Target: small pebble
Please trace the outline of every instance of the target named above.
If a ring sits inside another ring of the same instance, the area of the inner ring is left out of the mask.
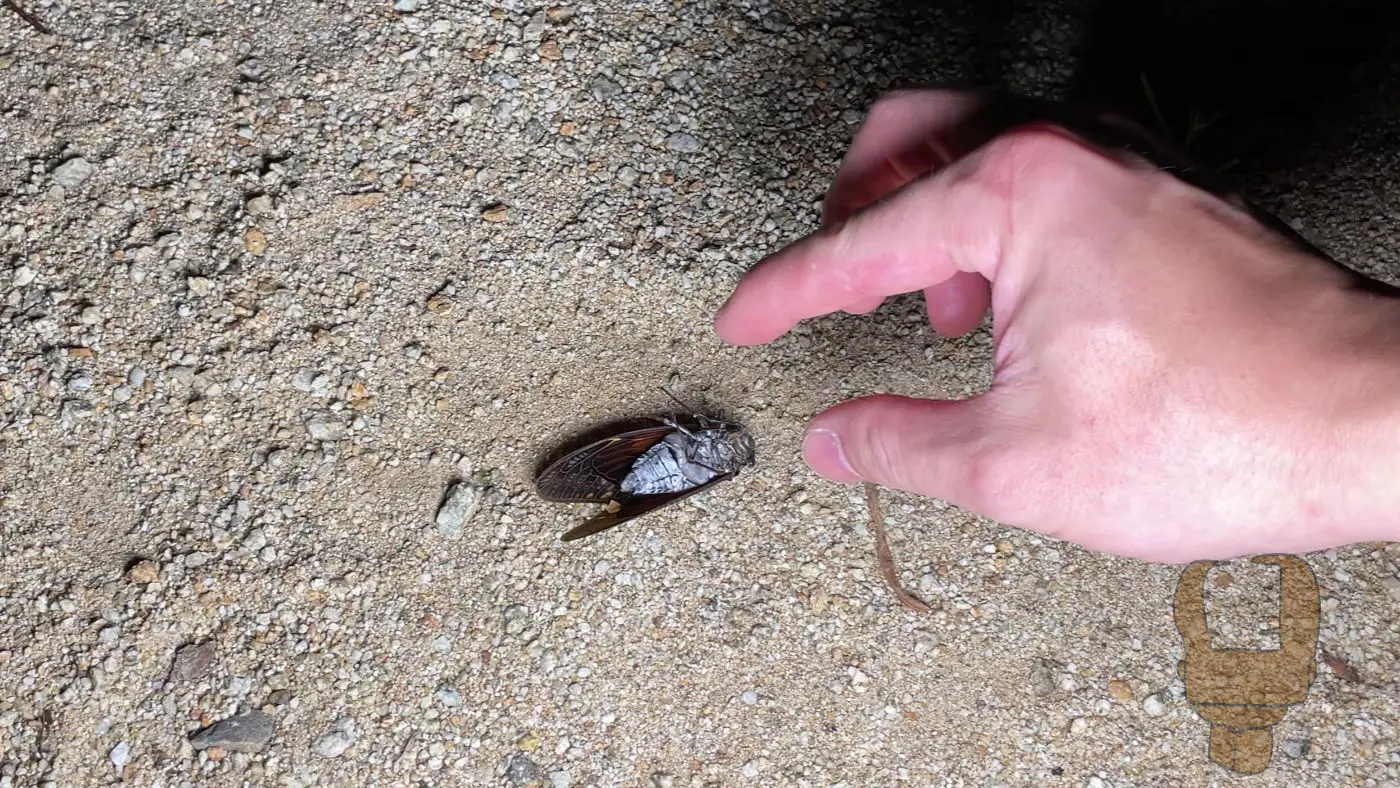
[[[613,81],[603,78],[599,78],[592,81],[590,85],[591,91],[596,99],[601,102],[605,102],[617,97],[622,93],[622,87]]]
[[[55,182],[66,189],[73,189],[78,187],[90,177],[95,171],[95,167],[80,156],[67,161],[54,170],[53,177]]]
[[[217,647],[213,641],[206,641],[201,643],[182,646],[175,653],[169,677],[171,682],[187,682],[196,680],[209,674],[213,670],[217,657]]]
[[[256,216],[264,216],[272,214],[274,209],[274,205],[272,197],[268,195],[260,195],[247,201],[244,209],[250,214]]]
[[[671,89],[677,91],[681,91],[690,85],[692,78],[689,72],[682,70],[678,70],[672,72],[665,77],[665,84]]]
[[[256,255],[262,255],[266,250],[268,246],[266,235],[261,229],[254,227],[250,227],[243,233],[243,241],[245,249],[250,253]]]
[[[512,605],[503,610],[503,629],[506,634],[517,635],[523,632],[529,623],[529,613],[522,605]]]
[[[128,742],[122,741],[112,748],[109,754],[109,759],[116,767],[121,768],[125,767],[129,761],[130,755],[130,746]]]
[[[678,132],[670,135],[667,139],[666,144],[667,148],[673,151],[685,153],[692,153],[698,151],[701,145],[698,139],[687,133]]]
[[[312,744],[312,751],[317,755],[324,758],[337,758],[354,745],[354,740],[346,731],[336,730],[321,736]]]
[[[1108,691],[1111,696],[1117,700],[1125,702],[1130,701],[1134,699],[1134,693],[1130,685],[1126,681],[1119,679],[1113,679],[1108,684]]]
[[[305,424],[306,430],[313,440],[324,442],[337,441],[343,438],[345,434],[345,425],[332,415],[318,415],[310,418]]]
[[[439,532],[444,538],[457,538],[461,533],[464,526],[475,514],[479,505],[479,496],[476,487],[466,482],[457,482],[452,486],[437,513],[435,521]]]
[[[526,785],[538,783],[541,778],[540,770],[537,764],[527,756],[522,754],[518,754],[511,759],[507,768],[507,777],[512,784],[519,785]]]
[[[131,567],[127,572],[127,578],[132,582],[143,584],[155,582],[159,577],[160,565],[154,561],[148,560],[142,560]]]
[[[545,11],[541,10],[535,14],[525,26],[522,32],[522,39],[526,41],[540,41],[547,26],[547,16]]]
[[[221,720],[191,736],[190,743],[197,751],[216,746],[234,752],[252,753],[261,750],[271,739],[275,730],[275,719],[270,715],[260,711],[254,711]]]

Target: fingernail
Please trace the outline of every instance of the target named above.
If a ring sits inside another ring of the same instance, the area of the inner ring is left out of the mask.
[[[808,431],[804,438],[803,447],[804,458],[816,472],[831,480],[841,482],[853,482],[860,481],[861,477],[851,466],[845,455],[838,435],[830,430],[819,428],[815,428]]]

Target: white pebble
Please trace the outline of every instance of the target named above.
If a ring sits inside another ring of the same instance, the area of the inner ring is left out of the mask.
[[[351,736],[343,731],[337,730],[326,734],[317,739],[312,746],[312,751],[317,755],[324,758],[337,758],[352,746],[354,742]]]
[[[66,189],[70,189],[78,187],[92,175],[95,170],[94,166],[81,157],[77,157],[69,160],[55,169],[53,173],[53,178],[56,183]]]
[[[447,538],[456,538],[460,536],[464,525],[473,517],[479,506],[478,490],[473,485],[463,482],[458,482],[453,487],[447,498],[438,510],[435,521],[440,534]]]

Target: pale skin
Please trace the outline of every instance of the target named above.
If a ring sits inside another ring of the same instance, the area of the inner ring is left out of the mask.
[[[1161,562],[1313,551],[1400,534],[1400,302],[1358,289],[1354,275],[1279,238],[1244,212],[1149,165],[1105,153],[1051,126],[1020,127],[970,151],[954,149],[952,131],[978,101],[972,94],[932,90],[892,94],[874,106],[852,144],[825,202],[822,229],[765,259],[748,274],[716,317],[716,331],[728,342],[747,346],[773,341],[801,321],[838,311],[867,314],[893,294],[923,291],[932,328],[954,337],[975,330],[990,307],[995,341],[994,382],[988,391],[965,400],[943,401],[879,395],[841,403],[811,419],[802,450],[813,470],[838,482],[866,481],[951,502],[998,521],[1114,554]]]

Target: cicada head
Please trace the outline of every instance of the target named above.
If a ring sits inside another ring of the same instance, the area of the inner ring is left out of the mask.
[[[731,471],[737,471],[744,467],[753,465],[756,460],[756,450],[754,438],[747,429],[737,424],[727,423],[722,427],[726,439],[720,443],[721,450],[725,455],[727,469]]]

